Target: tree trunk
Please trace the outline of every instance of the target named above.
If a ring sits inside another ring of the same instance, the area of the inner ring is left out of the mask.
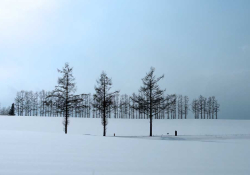
[[[152,115],[150,115],[150,136],[152,136]]]
[[[152,117],[153,119],[152,112],[153,112],[152,109],[152,88],[151,88],[150,89],[150,136],[152,136]],[[150,88],[151,86],[151,84],[150,82]]]
[[[68,74],[67,77],[66,82],[67,80],[66,85],[66,99],[65,106],[66,104],[65,108],[66,106],[66,111],[65,116],[66,114],[65,119],[65,134],[67,134],[68,119],[68,80],[69,82],[68,78]]]
[[[105,78],[104,81],[104,97],[103,101],[104,99],[103,104],[103,110],[104,108],[103,115],[103,136],[106,136],[106,101],[105,86]]]
[[[65,134],[67,134],[67,126],[68,122],[67,119],[68,121],[67,115],[66,113],[65,124]]]
[[[104,111],[103,120],[103,136],[106,136],[106,122],[105,113]]]

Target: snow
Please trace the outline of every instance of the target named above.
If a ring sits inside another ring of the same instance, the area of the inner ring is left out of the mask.
[[[107,132],[108,137],[102,137],[102,128],[100,119],[70,118],[70,123],[67,136],[63,133],[62,118],[46,117],[22,117],[0,116],[0,175],[70,175],[148,175],[162,175],[169,174],[173,175],[186,174],[194,175],[198,174],[233,175],[237,174],[250,175],[250,121],[244,120],[153,120],[153,131],[154,137],[148,137],[149,129],[149,120],[110,119]],[[177,137],[173,136],[175,130],[177,130],[179,135]],[[112,136],[116,132],[116,137]]]

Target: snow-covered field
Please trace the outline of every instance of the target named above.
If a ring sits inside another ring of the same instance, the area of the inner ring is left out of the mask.
[[[163,175],[168,174],[173,175],[182,174],[199,175],[204,174],[229,175],[250,174],[250,121],[242,120],[153,120],[153,133],[155,136],[151,138],[147,137],[149,133],[149,120],[140,120],[110,119],[107,132],[108,137],[102,137],[102,128],[100,119],[70,118],[70,124],[68,128],[68,134],[64,135],[62,123],[63,118],[35,117],[20,117],[0,116],[0,175],[55,175],[82,175],[86,174],[93,175]],[[173,136],[175,130],[178,130],[178,137]],[[115,132],[116,137],[112,136]]]

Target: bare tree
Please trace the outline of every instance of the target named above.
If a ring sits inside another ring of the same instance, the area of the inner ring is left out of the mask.
[[[21,111],[20,110],[22,101],[21,92],[17,92],[16,99],[15,97],[15,102],[16,106],[15,104],[17,115],[20,116],[21,115]]]
[[[106,76],[108,75],[104,72],[103,71],[100,77],[98,81],[97,79],[97,86],[95,86],[95,90],[96,92],[93,97],[94,97],[94,101],[93,106],[94,107],[101,112],[102,116],[103,134],[103,136],[106,136],[106,127],[108,123],[107,118],[109,110],[113,105],[113,101],[112,100],[115,96],[115,95],[119,93],[119,91],[111,92],[112,93],[108,92],[111,90],[112,84],[112,80]]]
[[[207,107],[206,102],[207,104],[207,98],[203,97],[203,119],[207,119],[205,118],[205,114],[207,113]]]
[[[178,119],[182,119],[182,115],[184,111],[183,110],[183,99],[182,95],[179,95],[178,98],[178,104],[177,102],[178,106]]]
[[[69,118],[71,109],[77,104],[81,102],[82,102],[82,98],[80,98],[80,95],[73,95],[73,94],[76,90],[73,74],[73,68],[70,68],[68,63],[65,63],[65,65],[62,70],[59,70],[58,68],[58,72],[62,74],[62,77],[59,77],[58,80],[58,86],[55,87],[55,91],[54,89],[51,94],[46,97],[46,99],[50,98],[51,97],[57,98],[58,102],[59,100],[58,108],[59,108],[63,111],[65,119],[63,123],[64,127],[65,134],[67,134],[67,129],[69,122]],[[80,106],[83,107],[87,107],[84,105]]]
[[[204,97],[201,95],[200,94],[199,101],[199,109],[201,116],[201,120],[202,118],[202,117],[204,113],[204,107],[205,109],[204,102]]]
[[[218,119],[218,112],[220,111],[219,107],[220,109],[220,103],[219,105],[217,100],[215,100],[214,106],[214,110],[216,119]]]
[[[211,97],[209,97],[206,104],[207,118],[207,119],[211,119],[211,107],[212,101]]]
[[[187,119],[187,117],[189,109],[189,100],[188,96],[184,96],[184,111],[185,119]]]
[[[199,110],[200,112],[199,107],[199,101],[196,99],[194,99],[192,103],[192,110],[195,116],[195,119],[199,119]]]
[[[176,119],[176,110],[177,106],[176,103],[177,99],[177,95],[174,94],[173,96],[174,102],[171,106],[170,104],[171,108],[170,109],[171,111],[171,119]]]
[[[152,124],[153,116],[157,115],[160,111],[166,109],[168,105],[172,104],[176,100],[173,100],[171,95],[164,98],[164,94],[165,90],[160,90],[159,86],[157,83],[165,76],[163,75],[158,78],[157,79],[154,75],[155,68],[151,68],[150,70],[142,80],[143,84],[143,85],[139,90],[139,95],[135,95],[131,98],[135,103],[139,104],[138,107],[139,109],[143,109],[142,112],[143,112],[147,115],[149,115],[150,121],[150,136],[152,136]],[[163,104],[165,105],[160,105],[160,109],[157,108],[159,108],[159,104]],[[165,102],[170,102],[168,103]]]
[[[211,98],[211,107],[212,119],[214,119],[215,109],[215,98],[213,95]]]

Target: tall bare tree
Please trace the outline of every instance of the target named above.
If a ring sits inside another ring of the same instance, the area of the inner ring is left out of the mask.
[[[163,75],[157,78],[154,76],[155,69],[151,67],[150,71],[146,75],[142,80],[143,84],[143,85],[139,90],[139,95],[135,95],[131,97],[132,101],[133,101],[138,104],[138,108],[144,110],[140,110],[147,115],[149,115],[150,123],[150,136],[152,136],[152,124],[153,116],[157,115],[158,113],[167,108],[170,104],[174,103],[175,99],[173,101],[172,97],[174,97],[171,95],[164,97],[164,94],[165,90],[160,90],[159,86],[157,83],[165,76]],[[159,104],[163,104],[159,106]]]
[[[110,111],[109,107],[110,108],[112,108],[113,104],[113,100],[112,100],[119,92],[120,91],[108,92],[111,90],[112,86],[112,82],[111,78],[109,78],[105,72],[102,72],[101,76],[100,77],[98,81],[97,79],[97,86],[95,86],[95,90],[96,92],[93,97],[94,99],[93,107],[94,107],[101,112],[102,118],[103,132],[103,136],[106,136],[106,127],[108,123],[108,114]]]
[[[81,101],[82,103],[82,98],[80,98],[80,95],[74,95],[74,93],[76,90],[75,79],[73,76],[73,68],[68,65],[70,64],[66,63],[65,62],[65,66],[60,71],[58,68],[58,72],[62,74],[62,77],[59,77],[58,80],[58,84],[59,85],[55,86],[55,90],[52,91],[51,94],[46,97],[46,99],[49,99],[51,97],[57,98],[57,99],[60,103],[58,104],[58,108],[59,108],[63,111],[65,120],[63,122],[65,134],[67,134],[67,129],[69,122],[70,111],[74,108],[75,105],[80,103]],[[83,105],[79,107],[85,107],[87,106]]]

